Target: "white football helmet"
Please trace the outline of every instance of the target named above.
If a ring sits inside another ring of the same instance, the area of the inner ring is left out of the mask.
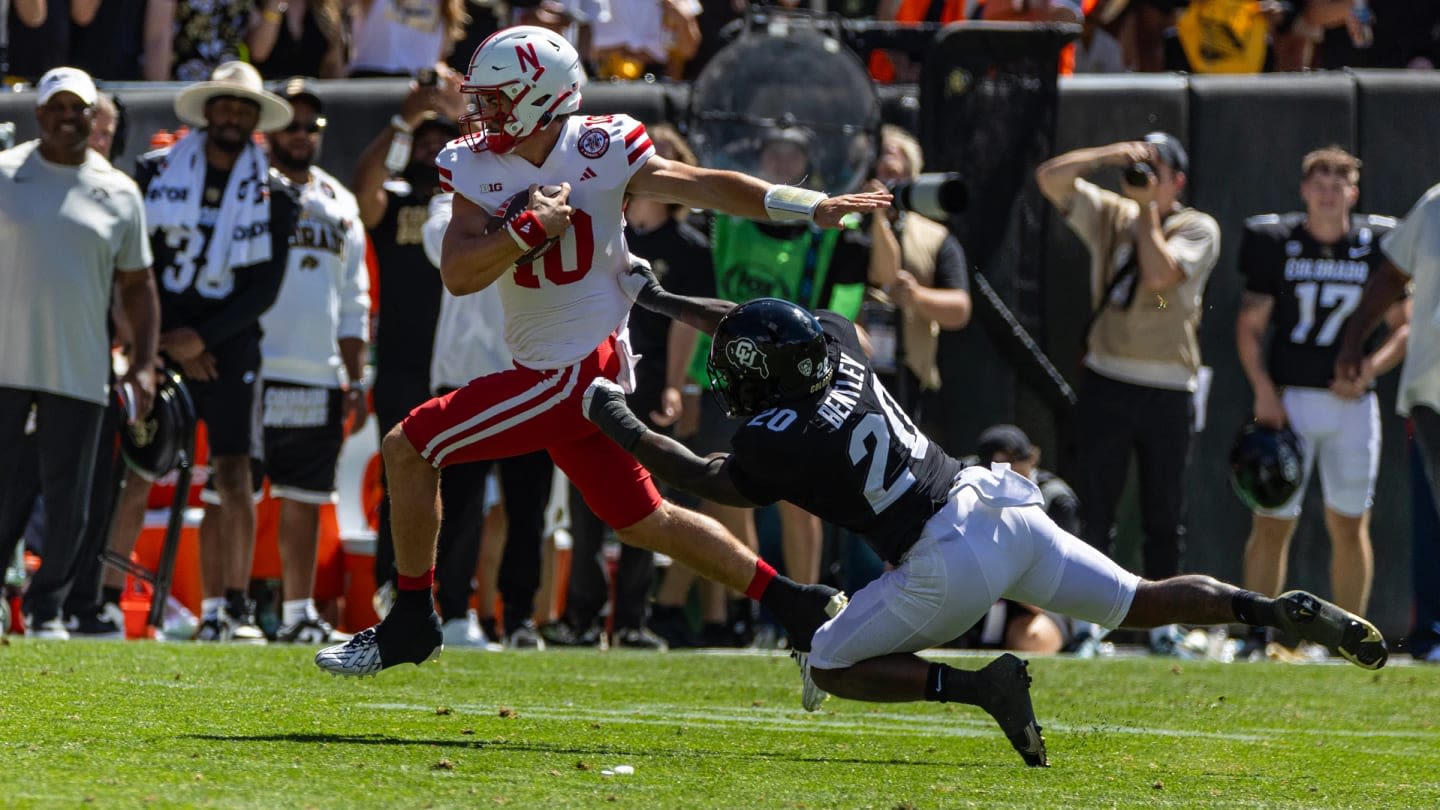
[[[479,152],[482,142],[490,152],[502,154],[513,150],[518,143],[548,125],[555,117],[578,111],[581,101],[580,89],[586,78],[578,53],[562,36],[539,26],[514,26],[497,32],[482,42],[473,55],[461,88],[462,93],[472,96],[472,111],[461,119],[467,145]],[[479,93],[499,93],[509,100],[509,111],[481,105]]]

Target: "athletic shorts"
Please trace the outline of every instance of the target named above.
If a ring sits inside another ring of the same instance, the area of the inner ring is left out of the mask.
[[[967,468],[949,502],[926,523],[920,538],[898,564],[852,595],[847,608],[820,628],[814,636],[809,664],[820,669],[846,668],[869,659],[898,652],[915,652],[952,641],[984,617],[997,600],[1006,598],[1108,627],[1118,627],[1129,611],[1140,579],[1088,544],[1059,528],[1046,514],[1038,487],[1001,464],[990,469]]]
[[[271,497],[318,505],[339,502],[335,484],[338,459],[344,440],[343,417],[343,392],[339,389],[265,380],[255,411],[255,433],[262,441],[250,450],[255,502],[262,500],[265,478],[269,479]],[[202,501],[212,505],[220,502],[212,479],[206,482],[201,494]]]
[[[1289,424],[1301,440],[1303,471],[1302,483],[1290,500],[1274,510],[1257,510],[1258,514],[1269,517],[1291,519],[1299,517],[1312,471],[1318,465],[1324,502],[1329,509],[1343,516],[1358,517],[1371,507],[1379,463],[1381,436],[1378,399],[1374,391],[1354,400],[1337,397],[1326,389],[1291,387],[1284,390],[1282,400]]]
[[[195,405],[198,417],[206,423],[210,456],[250,456],[255,438],[252,411],[257,393],[261,359],[259,336],[243,335],[207,349],[215,358],[218,376],[215,380],[201,381],[186,378],[185,383]]]
[[[617,381],[633,364],[627,350],[613,335],[580,362],[562,369],[540,370],[518,367],[480,377],[461,388],[416,407],[401,424],[402,431],[421,456],[437,468],[479,460],[506,458],[545,450],[583,496],[588,506],[613,529],[624,529],[658,510],[661,499],[648,471],[583,416],[581,401],[587,385],[598,376]]]
[[[317,387],[266,381],[262,401],[261,418],[264,434],[264,467],[272,496],[313,504],[335,503],[338,499],[335,486],[337,465],[344,439],[342,416],[343,392],[338,388]]]

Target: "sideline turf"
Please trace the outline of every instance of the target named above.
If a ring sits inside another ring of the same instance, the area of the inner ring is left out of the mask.
[[[311,665],[312,649],[143,643],[43,643],[11,638],[0,653],[0,804],[6,807],[94,806],[655,808],[1246,807],[1440,808],[1440,667],[1395,666],[1373,674],[1347,665],[1220,664],[1159,659],[1032,659],[1036,709],[1045,730],[1053,768],[1027,770],[983,712],[971,708],[930,704],[866,704],[832,699],[813,716],[799,710],[800,679],[790,659],[779,656],[573,651],[485,653],[452,651],[424,669],[406,667],[363,680],[331,678]],[[633,766],[633,775],[605,775],[617,765]],[[987,659],[965,658],[951,662],[972,669]]]

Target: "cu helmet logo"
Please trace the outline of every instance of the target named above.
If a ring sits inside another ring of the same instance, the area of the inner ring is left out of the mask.
[[[763,379],[769,377],[765,354],[761,352],[753,340],[746,338],[739,338],[728,343],[726,347],[726,358],[733,367],[756,370]]]

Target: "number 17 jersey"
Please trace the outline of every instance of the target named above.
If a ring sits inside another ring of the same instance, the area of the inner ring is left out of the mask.
[[[728,474],[740,493],[758,505],[784,499],[827,521],[859,533],[884,561],[897,564],[919,537],[924,525],[946,501],[964,464],[946,455],[919,430],[878,380],[861,347],[853,324],[835,313],[823,311],[817,315],[830,342],[829,351],[836,379],[818,398],[790,407],[771,408],[749,419],[732,438],[733,453],[727,463]]]
[[[1240,268],[1246,278],[1246,290],[1272,297],[1271,334],[1267,368],[1276,385],[1327,389],[1333,376],[1334,363],[1344,322],[1357,306],[1366,280],[1384,259],[1378,245],[1381,237],[1396,225],[1394,218],[1353,213],[1348,233],[1334,244],[1321,244],[1314,239],[1305,226],[1305,213],[1262,214],[1247,219],[1240,251]]]

